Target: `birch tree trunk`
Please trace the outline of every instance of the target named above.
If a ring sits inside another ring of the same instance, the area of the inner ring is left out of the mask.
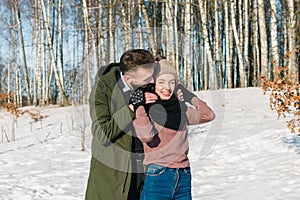
[[[91,72],[92,54],[90,44],[90,36],[91,34],[93,39],[94,38],[92,34],[91,26],[89,22],[89,17],[88,6],[86,0],[82,0],[83,5],[84,23],[85,41],[86,53],[86,57],[84,63],[86,71],[86,90],[85,99],[85,103],[88,102],[88,98],[91,90],[91,75],[90,70]]]
[[[45,49],[43,45],[45,44],[44,36],[44,32],[43,28],[42,23],[40,24],[41,28],[41,37],[40,42],[41,40],[41,46],[40,51],[42,60],[41,65],[42,80],[41,95],[41,99],[42,99],[40,104],[41,106],[45,105],[47,101],[46,100],[46,96],[47,78],[47,74],[46,72],[47,68],[45,56],[45,52],[44,49]]]
[[[145,1],[143,0],[141,0],[141,4],[143,13],[145,19],[146,25],[146,29],[148,33],[149,44],[151,49],[154,51],[157,49],[156,44],[154,39],[154,35],[152,29],[153,26],[152,25],[148,14],[145,6]]]
[[[134,40],[131,38],[133,30],[130,30],[131,22],[131,7],[130,2],[132,1],[122,1],[121,14],[122,12],[122,29],[123,47],[123,51],[125,51],[133,47],[132,41]]]
[[[8,53],[7,68],[8,77],[7,78],[7,95],[10,96],[11,91],[10,87],[11,89],[11,82],[10,84],[11,78],[10,80],[11,76],[11,44],[9,44],[8,47]],[[10,28],[9,31],[10,39],[12,36],[12,32]],[[8,98],[8,102],[12,101],[10,100],[12,99]]]
[[[232,23],[233,33],[235,40],[237,51],[238,56],[237,54],[239,64],[240,80],[240,87],[244,88],[246,85],[246,79],[244,65],[242,55],[242,49],[238,34],[238,32],[236,22],[236,18],[235,14],[236,12],[235,7],[233,2],[230,3],[231,11],[231,19]]]
[[[41,105],[42,101],[42,91],[41,93],[42,88],[42,84],[41,67],[41,61],[40,42],[41,24],[39,19],[40,13],[40,9],[38,0],[35,0],[32,5],[34,16],[33,34],[35,46],[34,45],[35,51],[35,66],[33,90],[33,105]]]
[[[34,34],[35,48],[35,59],[36,57],[35,64],[34,80],[33,89],[33,104],[35,107],[38,103],[38,97],[39,99],[37,92],[37,83],[40,79],[41,81],[40,70],[40,61],[39,44],[39,34],[40,32],[38,22],[36,18],[34,30]]]
[[[226,66],[226,70],[227,84],[227,88],[231,88],[235,86],[233,86],[232,75],[233,72],[232,67],[232,31],[230,21],[229,12],[228,8],[229,9],[227,1],[224,1],[224,6],[225,18],[224,16],[225,24],[225,28],[226,46],[226,62],[225,60]]]
[[[271,65],[274,71],[272,72],[275,72],[279,64],[279,59],[278,42],[278,38],[277,21],[277,14],[276,5],[276,1],[270,1],[271,7],[271,23],[270,27],[271,37],[271,45],[272,63]],[[277,77],[276,73],[273,73],[274,77]]]
[[[245,79],[245,85],[246,87],[251,84],[249,83],[250,77],[250,72],[249,55],[249,23],[250,25],[249,18],[249,4],[248,0],[244,0],[244,21],[243,23],[245,27],[244,28],[244,53],[245,69],[248,74],[247,75]]]
[[[290,54],[288,65],[290,73],[294,76],[293,77],[294,81],[297,82],[298,80],[298,75],[296,75],[297,69],[295,51],[295,36],[296,22],[295,11],[294,0],[288,0],[288,11],[289,15],[288,32],[289,39],[287,40],[289,41],[288,46],[288,51],[291,52],[291,56]]]
[[[109,62],[113,62],[115,59],[115,49],[114,38],[115,26],[113,16],[113,12],[114,0],[109,0],[108,7],[108,42]]]
[[[104,56],[104,48],[103,33],[102,28],[103,30],[102,19],[103,15],[102,0],[98,0],[98,17],[99,15],[98,23],[97,36],[97,40],[98,48],[97,46],[98,53],[98,57],[100,61],[99,62],[99,67],[103,66],[104,64],[105,59]]]
[[[174,21],[176,21],[176,19],[173,12],[174,10],[173,2],[171,0],[167,0],[166,3],[166,22],[167,26],[165,32],[166,32],[167,40],[166,44],[167,54],[167,58],[175,64],[175,41],[175,37],[174,37],[177,31],[174,30]]]
[[[46,58],[48,54],[48,49],[45,47],[48,47],[47,29],[47,28],[44,22],[43,25],[42,38],[44,46],[43,47],[43,52],[45,71],[44,73],[46,74],[45,83],[45,104],[48,105],[49,105],[51,98],[52,98],[50,94],[52,75],[53,77],[53,64],[51,64],[55,61],[52,61],[52,57],[50,55],[50,61],[48,62]],[[47,4],[48,6],[47,14],[48,13],[50,13],[50,0],[48,0]],[[38,0],[40,7],[41,11],[41,16],[43,16],[42,7],[40,0]],[[50,19],[50,15],[49,14],[47,20],[49,23]],[[45,67],[48,66],[48,69]]]
[[[261,69],[260,54],[259,41],[259,37],[258,32],[259,34],[258,14],[258,11],[257,2],[254,1],[253,10],[252,9],[253,23],[253,40],[252,38],[253,44],[253,49],[254,75],[254,86],[259,86],[261,81]]]
[[[50,55],[51,59],[54,69],[54,73],[58,87],[59,87],[61,98],[61,105],[67,106],[70,105],[67,98],[66,93],[64,89],[64,82],[61,82],[61,80],[60,76],[63,76],[63,74],[58,74],[58,71],[60,71],[58,68],[57,64],[55,63],[55,59],[53,45],[51,39],[51,35],[50,30],[49,23],[47,19],[47,14],[45,8],[45,6],[43,0],[40,0],[43,16],[45,26],[47,35],[48,43],[50,50]]]
[[[184,82],[186,85],[187,89],[191,90],[191,67],[191,2],[192,1],[189,0],[185,1],[185,18],[184,36],[185,40],[184,41],[184,60],[185,58],[184,67]]]
[[[217,74],[216,73],[217,79],[217,88],[221,88],[222,86],[222,72],[221,65],[220,50],[221,46],[220,45],[220,35],[219,18],[219,8],[218,1],[220,0],[214,0],[214,12],[215,16],[214,17],[215,21],[214,28],[214,54],[216,66],[216,70]]]
[[[257,4],[258,12],[258,16],[259,32],[260,38],[259,42],[260,46],[260,55],[261,59],[260,64],[260,69],[261,67],[260,74],[262,76],[266,76],[268,79],[269,77],[268,62],[268,46],[267,31],[266,26],[265,9],[264,0],[255,0],[255,1]],[[261,81],[259,78],[259,85],[261,85]]]
[[[62,0],[58,0],[58,25],[59,43],[59,58],[58,60],[60,61],[58,67],[59,72],[60,76],[59,75],[61,86],[63,91],[65,91],[65,86],[64,81],[65,83],[64,76],[64,72],[63,67],[64,69],[64,64],[63,43],[63,38],[62,21],[62,15],[63,9]],[[62,99],[63,101],[65,100],[63,99]]]
[[[209,75],[208,73],[209,78],[207,82],[206,80],[207,76],[202,78],[206,79],[204,80],[205,86],[204,84],[204,89],[210,89],[214,90],[216,88],[215,85],[215,72],[214,68],[215,68],[212,56],[212,52],[209,43],[208,29],[206,23],[207,25],[206,8],[205,1],[201,0],[198,0],[199,7],[199,11],[201,16],[201,25],[203,29],[204,45],[204,50],[206,54],[205,59],[207,59],[208,63],[209,71]],[[209,87],[206,83],[209,82]]]
[[[12,31],[13,43],[13,61],[14,65],[15,79],[14,84],[15,92],[14,100],[15,98],[15,104],[20,107],[22,106],[22,98],[19,97],[23,94],[21,92],[20,77],[20,70],[17,63],[17,59],[18,55],[17,50],[17,35],[15,31]],[[14,19],[16,18],[12,17],[13,18],[12,20],[13,24],[15,23]],[[12,9],[12,14],[13,12],[13,7]]]
[[[138,10],[138,19],[136,19],[138,22],[138,27],[136,28],[137,34],[136,33],[137,41],[137,47],[141,49],[143,49],[143,33],[142,35],[143,30],[142,25],[143,27],[142,22],[143,24],[142,19],[142,13],[141,0],[138,0],[138,5],[136,5],[136,6]]]
[[[24,75],[25,81],[25,86],[27,98],[27,105],[31,105],[31,99],[29,83],[28,73],[26,56],[25,49],[24,38],[23,33],[23,29],[21,25],[21,19],[20,12],[18,4],[19,3],[18,0],[17,0],[14,5],[15,7],[14,6],[16,17],[16,22],[19,30],[20,38],[20,42],[22,54],[23,60]]]
[[[178,30],[178,25],[177,21],[178,13],[178,5],[179,4],[175,3],[174,8],[174,15],[175,15],[173,19],[174,21],[174,32],[173,30],[175,44],[174,45],[175,50],[173,51],[175,52],[174,59],[175,69],[176,67],[177,72],[179,72],[179,38],[178,40],[179,36],[177,35],[181,33]]]

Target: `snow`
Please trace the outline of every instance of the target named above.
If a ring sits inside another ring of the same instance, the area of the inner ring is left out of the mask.
[[[189,155],[192,171],[192,187],[193,199],[197,200],[226,199],[241,199],[245,200],[270,199],[280,200],[285,199],[299,199],[300,195],[300,138],[290,133],[286,126],[286,119],[282,118],[278,120],[276,112],[270,110],[268,103],[268,97],[264,96],[261,88],[247,88],[243,89],[230,89],[223,90],[194,92],[205,101],[214,109],[217,117],[212,123],[190,127],[189,136],[190,151]],[[40,122],[33,122],[28,115],[21,116],[17,121],[16,136],[16,141],[7,143],[5,132],[9,137],[12,130],[12,116],[1,110],[0,117],[0,200],[11,200],[46,200],[50,199],[69,200],[79,200],[84,199],[91,155],[90,148],[91,138],[88,105],[82,106],[59,107],[53,106],[39,108],[31,107],[26,108],[49,116]],[[81,152],[81,136],[83,132],[87,133],[85,138],[86,150]]]

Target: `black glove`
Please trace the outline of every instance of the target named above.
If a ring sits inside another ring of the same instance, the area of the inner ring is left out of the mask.
[[[143,93],[147,92],[151,93],[155,93],[155,83],[150,83],[148,84],[147,84],[145,88],[143,88],[141,89],[145,92]]]
[[[155,83],[149,83],[144,87],[140,87],[135,90],[130,96],[129,101],[129,105],[132,104],[134,108],[134,112],[140,106],[144,106],[147,113],[148,111],[148,106],[146,105],[145,96],[145,92],[155,93]]]
[[[182,84],[178,84],[175,91],[176,91],[175,95],[176,94],[177,96],[177,91],[178,91],[180,88],[183,94],[184,101],[191,103],[191,99],[194,97],[196,97],[196,95],[185,88]]]
[[[145,104],[145,100],[143,88],[137,88],[130,96],[129,101],[129,105],[132,104],[134,108],[134,111],[136,111],[136,109],[140,106],[144,106]]]

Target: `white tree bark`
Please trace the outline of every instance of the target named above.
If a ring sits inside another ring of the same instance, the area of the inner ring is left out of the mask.
[[[233,2],[230,3],[231,11],[231,19],[232,23],[233,33],[235,39],[237,51],[237,55],[239,63],[240,81],[240,87],[242,87],[242,88],[246,86],[246,81],[244,65],[243,61],[242,52],[242,47],[239,38],[236,22],[236,17],[235,12],[236,14],[235,6]]]
[[[109,0],[108,7],[108,40],[109,58],[109,63],[115,61],[115,47],[114,38],[115,28],[114,17],[113,12],[114,0]]]
[[[272,68],[276,71],[277,68],[279,64],[279,57],[278,42],[278,38],[277,21],[277,16],[276,5],[276,1],[270,1],[271,7],[271,23],[270,27],[271,35],[271,47],[272,61]],[[275,72],[274,75],[275,78],[277,76]]]
[[[11,44],[9,44],[8,47],[8,54],[7,71],[8,75],[7,80],[7,95],[10,96],[11,88],[10,90],[11,86],[11,83],[10,85],[11,78],[10,80],[11,76]],[[12,33],[10,29],[9,31],[10,35],[10,37]],[[11,100],[9,97],[8,102],[12,101]]]
[[[166,22],[167,26],[166,29],[167,41],[166,45],[167,53],[167,58],[172,61],[175,65],[176,67],[175,61],[175,57],[176,53],[175,50],[177,46],[176,45],[176,41],[175,39],[177,31],[175,28],[175,25],[176,19],[174,15],[174,7],[177,5],[173,5],[173,1],[169,0],[167,0],[166,3]],[[178,69],[178,66],[177,67]]]
[[[227,1],[224,1],[224,7],[225,17],[224,16],[225,23],[225,27],[226,45],[226,62],[225,60],[226,65],[226,69],[227,85],[228,88],[232,88],[233,87],[232,74],[232,47],[231,49],[232,43],[232,31],[230,23],[230,19],[229,14],[228,5]]]
[[[45,8],[45,6],[43,0],[40,0],[43,16],[45,26],[47,35],[48,43],[50,50],[50,55],[53,66],[55,78],[60,91],[61,99],[61,104],[66,106],[69,105],[68,99],[67,99],[65,90],[64,89],[64,84],[61,80],[60,76],[63,76],[63,74],[61,74],[57,73],[61,70],[57,69],[59,68],[55,62],[55,59],[53,45],[51,40],[51,36],[49,23],[47,18],[47,14]]]
[[[178,16],[178,4],[175,4],[174,15],[175,13],[174,22],[174,35],[175,47],[174,45],[175,51],[175,57],[174,55],[176,69],[179,73],[179,38],[178,34],[182,34],[178,31],[177,32],[178,28],[177,18]]]
[[[185,14],[184,38],[184,79],[184,83],[185,83],[187,88],[190,90],[192,89],[191,86],[191,70],[192,72],[191,65],[191,2],[192,1],[189,0],[185,1]]]
[[[260,52],[259,43],[259,34],[258,36],[259,31],[258,16],[258,11],[257,4],[258,3],[254,2],[252,13],[253,19],[253,40],[252,38],[254,48],[253,49],[254,68],[254,74],[253,74],[255,81],[254,86],[259,86],[261,81],[261,67],[262,67],[260,63],[260,55],[259,50]]]
[[[148,35],[149,43],[150,47],[153,51],[157,49],[157,47],[155,43],[153,31],[152,32],[153,28],[151,22],[146,9],[145,5],[145,1],[143,0],[141,2],[142,9],[146,24],[146,29],[148,33]]]
[[[295,9],[294,0],[288,0],[289,21],[288,26],[288,35],[289,37],[288,42],[289,40],[288,47],[288,51],[292,53],[291,54],[288,61],[288,65],[290,73],[293,75],[293,79],[294,81],[298,81],[298,75],[296,75],[297,71],[298,71],[297,69],[295,53],[295,34],[296,24]]]
[[[98,63],[100,67],[104,65],[105,64],[104,60],[105,62],[104,54],[105,56],[104,49],[103,33],[102,29],[103,27],[102,22],[103,18],[102,20],[103,15],[102,0],[99,0],[98,3],[98,13],[99,17],[98,28],[98,34],[97,42],[98,40],[98,45],[97,49],[99,58],[99,63]]]
[[[90,74],[91,69],[92,57],[92,53],[90,45],[90,37],[94,38],[93,32],[92,32],[90,23],[89,22],[89,17],[88,6],[86,0],[82,0],[84,17],[84,25],[85,35],[85,39],[86,55],[84,63],[86,71],[86,90],[85,99],[85,103],[88,102],[88,98],[91,90],[91,72]]]
[[[220,51],[221,53],[220,47],[221,49],[220,40],[220,35],[219,18],[219,9],[218,0],[214,0],[214,11],[215,17],[214,15],[215,20],[214,31],[214,55],[216,66],[216,72],[219,73],[215,75],[217,75],[217,82],[218,88],[222,87],[222,73],[221,60]]]
[[[132,9],[131,1],[127,1],[123,2],[122,0],[121,14],[122,12],[122,31],[123,51],[125,51],[132,48],[133,46],[133,40],[132,36],[133,34],[133,30],[129,28],[132,20],[132,15],[131,11]]]
[[[266,24],[265,11],[264,0],[255,0],[256,4],[257,2],[258,14],[258,21],[259,27],[260,41],[259,41],[261,52],[260,56],[261,58],[260,67],[261,65],[261,72],[260,70],[261,76],[265,76],[269,77],[268,62],[268,46],[267,33]]]
[[[34,19],[33,32],[35,47],[34,45],[35,51],[35,65],[33,91],[33,105],[41,105],[42,101],[41,94],[42,85],[41,66],[41,59],[40,44],[40,40],[41,26],[40,28],[41,23],[39,19],[40,14],[39,11],[39,4],[38,0],[35,0],[33,3],[32,8],[33,6]]]
[[[136,6],[138,10],[138,17],[137,22],[138,20],[138,26],[136,30],[137,32],[137,42],[138,42],[137,44],[138,48],[143,49],[143,36],[142,31],[143,33],[142,22],[142,7],[141,5],[142,1],[140,0],[138,0],[138,5],[136,5]]]
[[[207,59],[208,63],[209,71],[209,78],[207,82],[206,78],[208,78],[204,76],[203,78],[205,79],[204,82],[204,89],[210,89],[214,90],[216,88],[215,85],[215,71],[214,69],[215,67],[212,56],[212,51],[210,48],[209,42],[208,29],[206,23],[207,23],[206,10],[205,1],[201,0],[198,0],[199,5],[199,9],[201,16],[201,23],[203,28],[204,46],[204,50],[206,54],[206,57],[203,59]],[[208,84],[207,84],[209,81],[209,87]]]
[[[19,30],[20,38],[19,37],[20,41],[21,49],[23,60],[24,75],[25,81],[25,85],[27,100],[27,105],[31,105],[31,99],[29,83],[28,73],[27,64],[27,60],[25,50],[24,38],[23,33],[23,29],[21,25],[21,19],[20,12],[18,4],[18,0],[17,0],[14,5],[15,14],[16,18],[16,22]]]
[[[244,0],[244,23],[243,23],[245,27],[244,28],[244,54],[245,68],[248,72],[248,74],[246,78],[245,79],[245,86],[248,86],[249,83],[248,82],[250,76],[250,72],[249,55],[249,4],[248,0]]]

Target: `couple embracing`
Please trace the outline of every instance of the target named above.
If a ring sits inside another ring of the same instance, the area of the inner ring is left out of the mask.
[[[126,52],[121,56],[120,63],[113,63],[104,68],[99,70],[97,77],[90,96],[90,113],[92,121],[92,156],[85,200],[137,200],[176,199],[186,200],[191,199],[191,171],[188,156],[188,149],[187,126],[209,122],[214,119],[215,114],[203,101],[180,84],[177,72],[171,62],[161,57],[155,58],[151,52],[141,49],[134,49]]]

